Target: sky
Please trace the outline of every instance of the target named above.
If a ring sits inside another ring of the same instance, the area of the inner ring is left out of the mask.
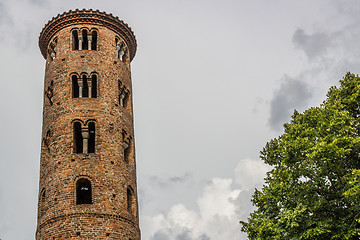
[[[131,65],[132,71],[140,226],[143,240],[246,240],[246,235],[240,231],[239,220],[246,220],[254,209],[250,200],[255,188],[261,189],[266,172],[271,169],[259,159],[259,153],[268,141],[282,134],[283,124],[289,121],[294,109],[301,111],[322,103],[330,86],[339,85],[338,81],[349,71],[356,74],[360,73],[360,1],[354,0],[221,0],[156,0],[150,1],[98,0],[0,0],[0,122],[2,129],[0,136],[0,240],[34,240],[36,225],[42,120],[43,86],[45,62],[38,48],[38,35],[47,21],[58,14],[71,9],[97,9],[111,13],[128,23],[136,35],[138,46],[136,55]]]

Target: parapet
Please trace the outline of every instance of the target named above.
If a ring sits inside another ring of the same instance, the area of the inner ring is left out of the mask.
[[[58,15],[50,20],[44,27],[41,32],[39,38],[39,46],[42,54],[46,59],[47,51],[47,47],[51,39],[57,32],[65,27],[78,24],[90,24],[94,25],[103,26],[107,28],[112,30],[121,36],[124,40],[129,48],[130,57],[130,61],[134,58],[137,48],[137,44],[135,36],[133,32],[130,27],[116,16],[114,16],[105,12],[100,12],[99,10],[95,10],[89,9],[90,10],[82,9],[83,10],[76,9],[75,11],[71,10]]]

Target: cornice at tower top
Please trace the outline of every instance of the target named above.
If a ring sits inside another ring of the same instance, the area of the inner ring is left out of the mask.
[[[130,61],[134,58],[137,48],[137,44],[135,36],[133,32],[130,27],[116,16],[114,16],[105,12],[100,12],[99,10],[95,10],[89,9],[90,10],[82,9],[83,10],[76,9],[75,11],[71,10],[58,15],[50,20],[48,22],[43,28],[40,34],[39,39],[39,46],[42,54],[46,59],[47,51],[47,47],[52,37],[60,30],[68,26],[79,24],[90,24],[107,27],[120,35],[125,40],[130,52]]]

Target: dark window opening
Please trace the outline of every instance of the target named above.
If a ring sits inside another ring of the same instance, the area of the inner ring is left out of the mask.
[[[94,29],[94,31],[92,31],[92,39],[91,46],[91,50],[97,50],[97,33]]]
[[[126,91],[124,94],[125,94],[123,101],[123,107],[126,108],[128,103],[129,95]]]
[[[79,43],[78,32],[79,31],[75,30],[72,32],[73,38],[72,44],[73,50],[79,50]]]
[[[79,122],[75,122],[74,125],[74,153],[83,153],[83,141],[81,127],[81,123]]]
[[[45,209],[44,210],[46,197],[46,192],[45,188],[43,188],[40,194],[40,213],[43,214]]]
[[[76,183],[76,204],[92,204],[92,196],[91,183],[88,179],[82,178],[83,179],[79,179]]]
[[[92,80],[90,81],[92,81],[91,96],[92,98],[96,98],[97,96],[97,77],[96,75],[92,75]]]
[[[88,153],[95,153],[95,124],[94,122],[90,122],[88,125],[89,134],[88,147]]]
[[[128,163],[129,163],[129,157],[131,149],[130,145],[130,141],[129,143],[124,142],[123,144],[124,152],[124,161]]]
[[[87,76],[85,75],[84,74],[82,78],[83,80],[83,84],[82,93],[82,97],[89,97],[89,91],[88,87]]]
[[[41,198],[40,201],[42,205],[45,201],[46,197],[46,191],[44,187],[41,192]]]
[[[128,185],[127,192],[127,209],[129,213],[133,214],[133,191],[131,187],[129,186]]]
[[[73,98],[78,98],[79,96],[79,88],[77,76],[73,75],[72,78],[72,94]]]
[[[87,30],[83,29],[85,30],[82,30],[82,39],[83,37],[82,42],[82,50],[88,50],[88,41]]]

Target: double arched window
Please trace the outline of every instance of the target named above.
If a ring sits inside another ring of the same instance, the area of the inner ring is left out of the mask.
[[[116,51],[116,56],[119,60],[123,62],[127,62],[128,60],[128,49],[124,41],[119,38],[120,37],[115,37]]]
[[[95,122],[91,121],[88,121],[87,124],[84,124],[80,121],[74,121],[73,126],[73,133],[74,137],[73,144],[74,153],[95,153]]]
[[[72,49],[75,50],[97,50],[97,31],[93,29],[94,30],[88,31],[90,30],[86,29],[79,30],[76,29],[72,31]]]
[[[77,205],[82,204],[92,204],[92,190],[91,183],[88,179],[84,178],[80,178],[76,183],[76,203]]]
[[[56,56],[57,49],[56,45],[57,47],[57,37],[56,37],[49,43],[48,50],[48,56],[50,56],[50,60],[54,60]]]
[[[91,75],[89,77],[86,73],[82,73],[80,77],[76,74],[72,74],[71,78],[72,80],[72,97],[75,98],[96,98],[97,96],[97,74],[93,73],[89,74]]]
[[[130,157],[132,149],[132,145],[131,147],[132,141],[132,137],[127,134],[125,130],[122,131],[123,141],[123,158],[125,162],[129,164],[130,161],[129,161],[131,157]]]
[[[127,108],[130,96],[130,92],[123,83],[119,80],[118,82],[119,96],[119,103],[121,107]]]

